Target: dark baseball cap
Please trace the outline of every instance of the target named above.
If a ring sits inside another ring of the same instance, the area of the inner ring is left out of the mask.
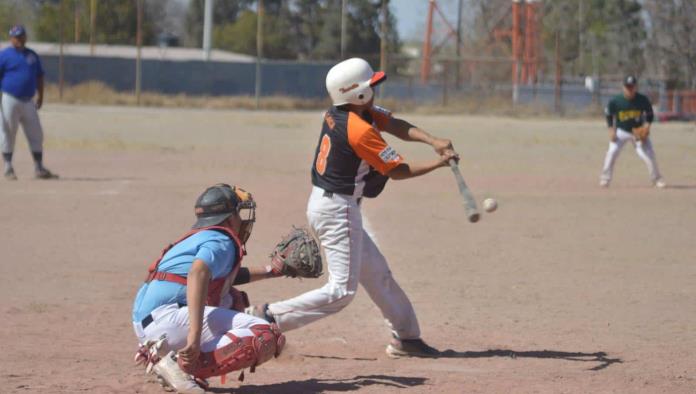
[[[232,187],[226,184],[217,184],[206,189],[198,198],[195,205],[195,213],[198,219],[191,228],[198,228],[212,226],[219,224],[237,212],[237,207],[239,202],[236,194]]]
[[[634,86],[636,85],[638,81],[636,77],[632,75],[629,75],[625,77],[623,82],[624,86]]]
[[[26,30],[24,26],[22,25],[14,25],[9,31],[9,36],[12,37],[18,37],[26,34]]]

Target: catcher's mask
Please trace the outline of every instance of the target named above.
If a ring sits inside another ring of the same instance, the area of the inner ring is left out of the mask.
[[[199,228],[217,225],[223,222],[233,215],[237,215],[241,221],[241,227],[238,235],[243,245],[247,241],[251,233],[255,219],[255,213],[256,205],[252,198],[251,194],[240,188],[221,183],[207,188],[199,197],[195,205],[195,213],[198,219],[191,228]]]

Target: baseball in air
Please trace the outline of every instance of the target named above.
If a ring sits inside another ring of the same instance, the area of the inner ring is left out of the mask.
[[[488,198],[483,201],[483,207],[486,212],[493,212],[496,210],[498,205],[496,200],[492,198]]]

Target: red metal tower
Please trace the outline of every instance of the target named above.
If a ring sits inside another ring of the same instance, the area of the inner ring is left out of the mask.
[[[511,0],[512,21],[510,30],[495,29],[492,33],[497,40],[509,36],[511,43],[511,80],[513,84],[532,84],[537,82],[539,63],[541,59],[541,0]],[[432,58],[449,37],[456,36],[456,29],[451,26],[444,17],[435,0],[429,0],[429,7],[423,48],[421,68],[421,82],[427,83],[430,76]],[[434,49],[432,48],[433,22],[435,11],[439,14],[449,31],[442,43]]]
[[[436,0],[429,0],[429,5],[424,42],[423,47],[421,69],[421,83],[427,83],[430,77],[431,65],[431,57],[436,54],[447,41],[451,37],[457,37],[457,30],[448,22],[443,13],[437,5]],[[445,25],[448,31],[443,40],[434,48],[432,47],[433,25],[433,21],[436,10]]]

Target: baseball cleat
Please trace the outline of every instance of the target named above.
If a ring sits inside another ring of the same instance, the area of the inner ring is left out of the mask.
[[[429,358],[435,358],[441,356],[441,352],[438,350],[428,345],[421,339],[417,339],[401,340],[395,339],[387,346],[386,351],[387,355],[392,358],[412,357]]]
[[[607,180],[601,180],[599,184],[600,187],[604,188],[608,188],[609,186],[609,181]]]
[[[45,168],[41,168],[35,172],[35,177],[38,179],[56,179],[60,177],[56,174],[52,173],[52,172]]]
[[[667,187],[667,185],[664,181],[660,179],[661,180],[657,180],[654,184],[655,187],[658,188],[662,189]]]
[[[4,176],[6,180],[17,180],[17,177],[15,173],[13,168],[9,168],[4,172]]]
[[[153,371],[158,377],[163,387],[170,387],[178,393],[187,394],[200,394],[205,393],[205,390],[199,386],[194,378],[182,370],[175,359],[175,352],[171,351],[153,366]]]
[[[145,365],[147,374],[152,373],[153,366],[160,361],[162,355],[166,354],[168,350],[166,335],[162,335],[158,340],[149,340],[140,346],[134,357],[134,362],[138,365]]]

